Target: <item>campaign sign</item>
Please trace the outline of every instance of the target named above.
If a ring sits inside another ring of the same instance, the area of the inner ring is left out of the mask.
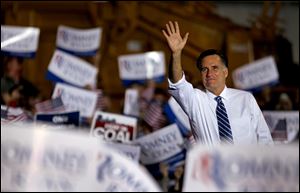
[[[91,135],[101,139],[101,140],[117,142],[124,143],[130,143],[136,138],[137,128],[137,119],[135,118],[117,114],[110,113],[106,113],[101,111],[96,111],[95,115],[94,116],[90,133]]]
[[[4,55],[20,57],[27,58],[34,58],[37,50],[39,38],[40,30],[39,28],[31,27],[11,26],[5,25],[1,25],[1,51]]]
[[[140,112],[139,109],[139,94],[137,89],[126,89],[125,96],[124,109],[123,113],[126,115],[130,115],[132,116],[139,117]]]
[[[90,191],[95,190],[95,183],[92,182],[92,179],[95,174],[96,161],[95,156],[96,152],[95,148],[98,144],[97,141],[91,140],[86,136],[84,137],[78,134],[62,131],[56,132],[49,127],[42,129],[39,125],[27,124],[23,123],[14,125],[4,126],[1,130],[1,191],[16,191],[41,192],[48,191],[53,192],[62,191],[66,192],[75,191]]]
[[[79,126],[80,111],[75,111],[73,112],[53,113],[39,113],[35,115],[35,121],[39,121],[48,122],[58,125],[70,125]]]
[[[50,62],[46,76],[47,79],[56,82],[61,82],[70,84],[76,86],[80,87],[84,87],[88,85],[95,87],[96,83],[96,77],[98,72],[97,68],[93,66],[85,61],[75,56],[73,56],[62,51],[56,50],[54,53]]]
[[[108,146],[114,149],[118,152],[124,155],[135,162],[138,163],[140,158],[140,152],[141,148],[139,146],[131,145],[120,143],[104,143]]]
[[[100,143],[99,140],[90,137],[84,133],[63,130],[58,131],[53,129],[50,125],[43,127],[38,124],[24,124],[16,124],[6,125],[1,128],[1,191],[18,192],[93,192],[97,191],[102,192],[158,192],[160,189],[150,175],[143,168],[126,157],[118,153],[113,149]]]
[[[102,30],[101,28],[83,29],[78,29],[60,25],[58,29],[57,34],[56,44],[58,48],[74,55],[85,56],[91,56],[95,55],[100,45]]]
[[[270,129],[271,134],[274,141],[277,142],[283,142],[287,143],[292,142],[297,139],[299,131],[299,111],[263,111],[263,114],[266,121]]]
[[[148,80],[151,79],[157,82],[161,82],[164,80],[165,72],[165,57],[163,52],[159,51],[151,51],[153,52],[148,52],[140,54],[136,54],[124,55],[118,57],[119,70],[119,74],[122,81],[125,86],[127,86],[133,83],[144,83]]]
[[[186,163],[183,190],[185,192],[299,192],[299,145],[291,145],[261,146],[257,145],[249,146],[218,146],[214,148],[206,147],[201,144],[197,144],[192,150],[188,152]]]
[[[186,114],[180,106],[173,97],[170,97],[167,104],[164,107],[164,112],[166,113],[168,120],[172,123],[176,123],[179,128],[181,132],[184,137],[188,137],[190,135],[191,129],[188,116]]]
[[[80,111],[80,116],[85,117],[92,117],[95,109],[96,108],[97,98],[97,93],[83,89],[60,83],[56,83],[52,96],[53,99],[57,97],[61,96],[63,103],[65,106],[67,111]]]
[[[98,189],[95,191],[106,192],[159,192],[161,191],[157,184],[154,180],[144,168],[121,154],[113,152],[114,149],[109,148],[105,148],[101,146],[102,147],[100,155],[97,156],[99,157],[96,170],[97,174],[95,175],[98,183]]]
[[[270,56],[258,60],[251,63],[238,68],[234,71],[233,72],[233,80],[235,87],[241,89],[245,90],[254,91],[260,90],[263,86],[270,85],[277,83],[279,79],[279,76],[276,64],[274,58]]]
[[[141,162],[144,164],[151,164],[158,163],[167,159],[179,153],[183,150],[183,139],[179,130],[176,124],[172,124],[145,136],[139,138],[135,140],[135,144],[137,144],[141,146]]]

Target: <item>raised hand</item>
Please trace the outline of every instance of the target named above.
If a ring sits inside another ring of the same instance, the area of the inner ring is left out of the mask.
[[[167,32],[164,30],[162,30],[163,33],[167,40],[169,46],[173,53],[176,53],[181,52],[185,45],[187,41],[189,33],[186,33],[183,39],[182,38],[180,34],[180,30],[177,22],[175,20],[175,28],[171,21],[170,20],[168,24],[166,24]]]

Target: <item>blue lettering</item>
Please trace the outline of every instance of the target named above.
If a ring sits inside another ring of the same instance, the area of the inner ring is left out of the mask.
[[[144,180],[142,179],[135,179],[134,174],[130,173],[129,173],[128,169],[125,168],[120,165],[114,164],[111,157],[107,157],[104,162],[100,165],[99,164],[97,178],[100,182],[105,180],[106,175],[108,179],[112,180],[121,181],[125,184],[126,184],[133,189],[131,190],[140,191],[138,192],[143,191],[143,192],[147,191],[147,188],[142,185],[141,180]]]
[[[25,164],[29,163],[31,157],[32,151],[30,147],[25,146],[18,143],[9,142],[5,142],[1,144],[1,164],[12,165],[19,164],[17,165]]]
[[[42,159],[42,166],[48,169],[54,168],[53,169],[61,170],[68,173],[73,174],[79,174],[83,172],[86,167],[87,162],[86,158],[84,154],[74,150],[75,151],[66,150],[62,152],[58,150],[46,149]]]

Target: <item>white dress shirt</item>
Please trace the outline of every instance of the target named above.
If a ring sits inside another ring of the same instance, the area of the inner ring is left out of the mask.
[[[225,87],[220,95],[225,106],[232,131],[233,139],[234,144],[274,144],[268,127],[261,111],[255,99],[251,93],[244,91]],[[208,91],[202,91],[198,89],[194,89],[190,83],[186,81],[184,73],[183,76],[177,83],[172,83],[168,78],[169,86],[169,92],[176,100],[188,116],[191,125],[192,131],[196,141],[211,146],[220,144],[220,142],[216,112],[217,103],[215,100],[216,95]]]

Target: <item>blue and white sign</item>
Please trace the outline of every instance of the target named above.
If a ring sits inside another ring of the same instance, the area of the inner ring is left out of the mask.
[[[95,110],[98,96],[96,92],[89,91],[84,89],[82,89],[65,84],[59,83],[58,82],[55,86],[53,93],[52,98],[55,98],[61,96],[63,103],[65,106],[67,111],[80,111],[80,116],[85,117],[92,117]]]
[[[79,126],[80,111],[75,111],[73,112],[53,113],[39,113],[35,115],[35,121],[39,121],[48,122],[58,125],[70,125]]]
[[[140,147],[135,145],[131,145],[119,143],[105,143],[105,145],[109,146],[109,147],[114,149],[121,154],[122,154],[129,158],[129,159],[135,161],[133,162],[139,163],[140,155],[141,148]]]
[[[139,94],[137,89],[126,89],[125,94],[124,108],[123,113],[126,115],[134,116],[135,117],[139,117],[140,113],[139,102]]]
[[[77,29],[61,25],[60,25],[58,29],[57,34],[56,44],[58,48],[65,51],[75,55],[84,56],[91,56],[95,55],[100,45],[102,30],[101,28],[85,29]]]
[[[197,144],[192,150],[188,152],[185,169],[183,192],[299,192],[299,144],[291,145],[261,146],[262,145],[244,146],[219,146],[214,148],[206,147],[201,144]]]
[[[100,146],[104,149],[101,149],[101,154],[98,155],[99,158],[98,163],[96,170],[97,174],[96,173],[96,177],[98,184],[98,189],[95,191],[106,192],[159,192],[161,191],[158,185],[145,169],[138,164],[129,159],[125,156],[114,152],[112,148],[104,148],[104,146]]]
[[[176,123],[180,130],[183,136],[185,137],[189,136],[189,134],[191,131],[191,129],[188,116],[186,114],[180,106],[173,97],[170,97],[167,104],[165,105],[164,110],[167,116],[167,117],[171,123]]]
[[[276,64],[274,58],[270,56],[258,60],[251,63],[238,68],[234,71],[233,72],[232,76],[235,87],[241,89],[245,90],[254,91],[258,90],[264,86],[269,85],[276,84],[279,80],[279,76]]]
[[[269,127],[274,141],[279,141],[283,142],[288,143],[292,142],[297,139],[299,131],[299,111],[263,111],[263,114],[266,121]]]
[[[159,130],[145,136],[139,138],[135,140],[135,144],[137,144],[141,146],[141,162],[144,164],[153,164],[158,163],[167,159],[183,151],[183,139],[179,130],[176,124],[172,124]]]
[[[96,67],[95,67],[83,60],[79,58],[66,53],[62,51],[56,50],[53,55],[49,65],[47,75],[46,74],[47,79],[51,80],[55,82],[61,82],[70,84],[75,86],[82,87],[89,85],[93,88],[96,86],[96,80],[98,71]]]
[[[91,192],[158,192],[160,189],[157,184],[145,169],[126,157],[118,153],[112,148],[105,146],[96,139],[90,137],[84,133],[72,130],[61,130],[57,131],[54,126],[35,124],[29,124],[23,123],[19,124],[4,125],[1,129],[1,191],[18,192],[82,192],[86,191]]]
[[[1,25],[1,51],[4,55],[20,57],[27,58],[34,58],[38,47],[38,45],[40,30],[39,28],[31,27],[11,26],[5,25]]]
[[[147,79],[148,80],[151,79],[157,82],[161,82],[164,80],[165,74],[165,57],[163,52],[159,51],[151,51],[153,52],[148,52],[140,54],[136,54],[124,55],[118,57],[119,70],[119,74],[122,81],[125,86],[127,86],[133,83],[145,83]]]

